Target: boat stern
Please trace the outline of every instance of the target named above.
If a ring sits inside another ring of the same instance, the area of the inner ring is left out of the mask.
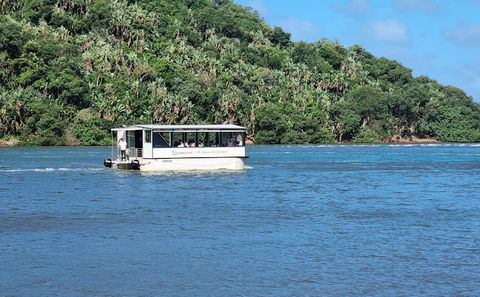
[[[121,169],[136,170],[140,170],[140,162],[139,160],[125,161],[116,161],[109,159],[105,159],[104,162],[104,166],[108,168]]]

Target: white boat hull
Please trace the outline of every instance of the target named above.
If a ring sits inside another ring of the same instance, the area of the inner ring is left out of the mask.
[[[209,170],[207,171],[216,170],[241,170],[245,169],[245,163],[243,158],[227,157],[229,158],[182,158],[160,159],[153,159],[139,158],[137,159],[139,164],[138,169],[141,171],[186,171]],[[125,162],[115,162],[112,167],[119,169],[133,169],[131,168],[127,168],[122,165],[130,165]]]

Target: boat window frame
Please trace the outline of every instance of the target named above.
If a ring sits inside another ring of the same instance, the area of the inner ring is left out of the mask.
[[[194,133],[195,137],[195,148],[201,147],[203,146],[199,146],[199,133],[206,133],[207,137],[206,138],[209,142],[214,141],[210,136],[211,136],[213,132],[216,137],[216,141],[218,142],[216,146],[206,146],[204,142],[205,147],[229,147],[227,146],[222,146],[222,135],[225,133],[234,133],[241,136],[242,140],[241,144],[236,145],[236,147],[245,147],[246,133],[246,129],[187,129],[183,128],[179,129],[149,129],[152,133],[152,148],[156,149],[167,148],[175,148],[174,143],[175,138],[175,134],[183,134],[182,138],[184,142],[190,140],[185,137],[191,133]],[[170,147],[155,147],[153,143],[153,134],[158,132],[165,133],[170,133]]]
[[[171,148],[172,146],[172,133],[171,133],[168,131],[158,131],[152,130],[152,149],[165,148]],[[162,141],[163,139],[163,143],[167,144],[167,146],[156,146],[155,141],[155,134],[156,132]],[[168,140],[164,138],[163,133],[165,133],[167,134],[169,139]]]
[[[152,143],[152,130],[150,129],[146,130],[144,130],[144,137],[145,143]]]

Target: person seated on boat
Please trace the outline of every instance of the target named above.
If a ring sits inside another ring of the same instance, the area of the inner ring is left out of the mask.
[[[229,140],[228,145],[228,147],[233,147],[237,145],[237,142],[235,137],[233,137]]]
[[[198,146],[199,147],[204,147],[204,143],[202,142],[200,142]]]
[[[120,156],[122,161],[126,160],[127,158],[127,153],[128,145],[124,138],[120,138],[118,144],[118,146],[120,150]]]
[[[191,140],[190,139],[188,147],[195,147],[196,146],[195,141]]]
[[[186,147],[183,141],[181,142],[176,146],[179,147]]]
[[[236,142],[237,145],[240,146],[244,146],[242,137],[241,135],[237,135]]]

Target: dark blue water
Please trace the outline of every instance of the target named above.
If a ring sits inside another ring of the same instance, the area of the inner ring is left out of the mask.
[[[249,147],[248,170],[234,173],[150,174],[115,171],[102,168],[102,161],[110,152],[110,148],[69,147],[53,148],[0,148],[0,296],[480,296],[480,145],[456,145],[262,146]]]

